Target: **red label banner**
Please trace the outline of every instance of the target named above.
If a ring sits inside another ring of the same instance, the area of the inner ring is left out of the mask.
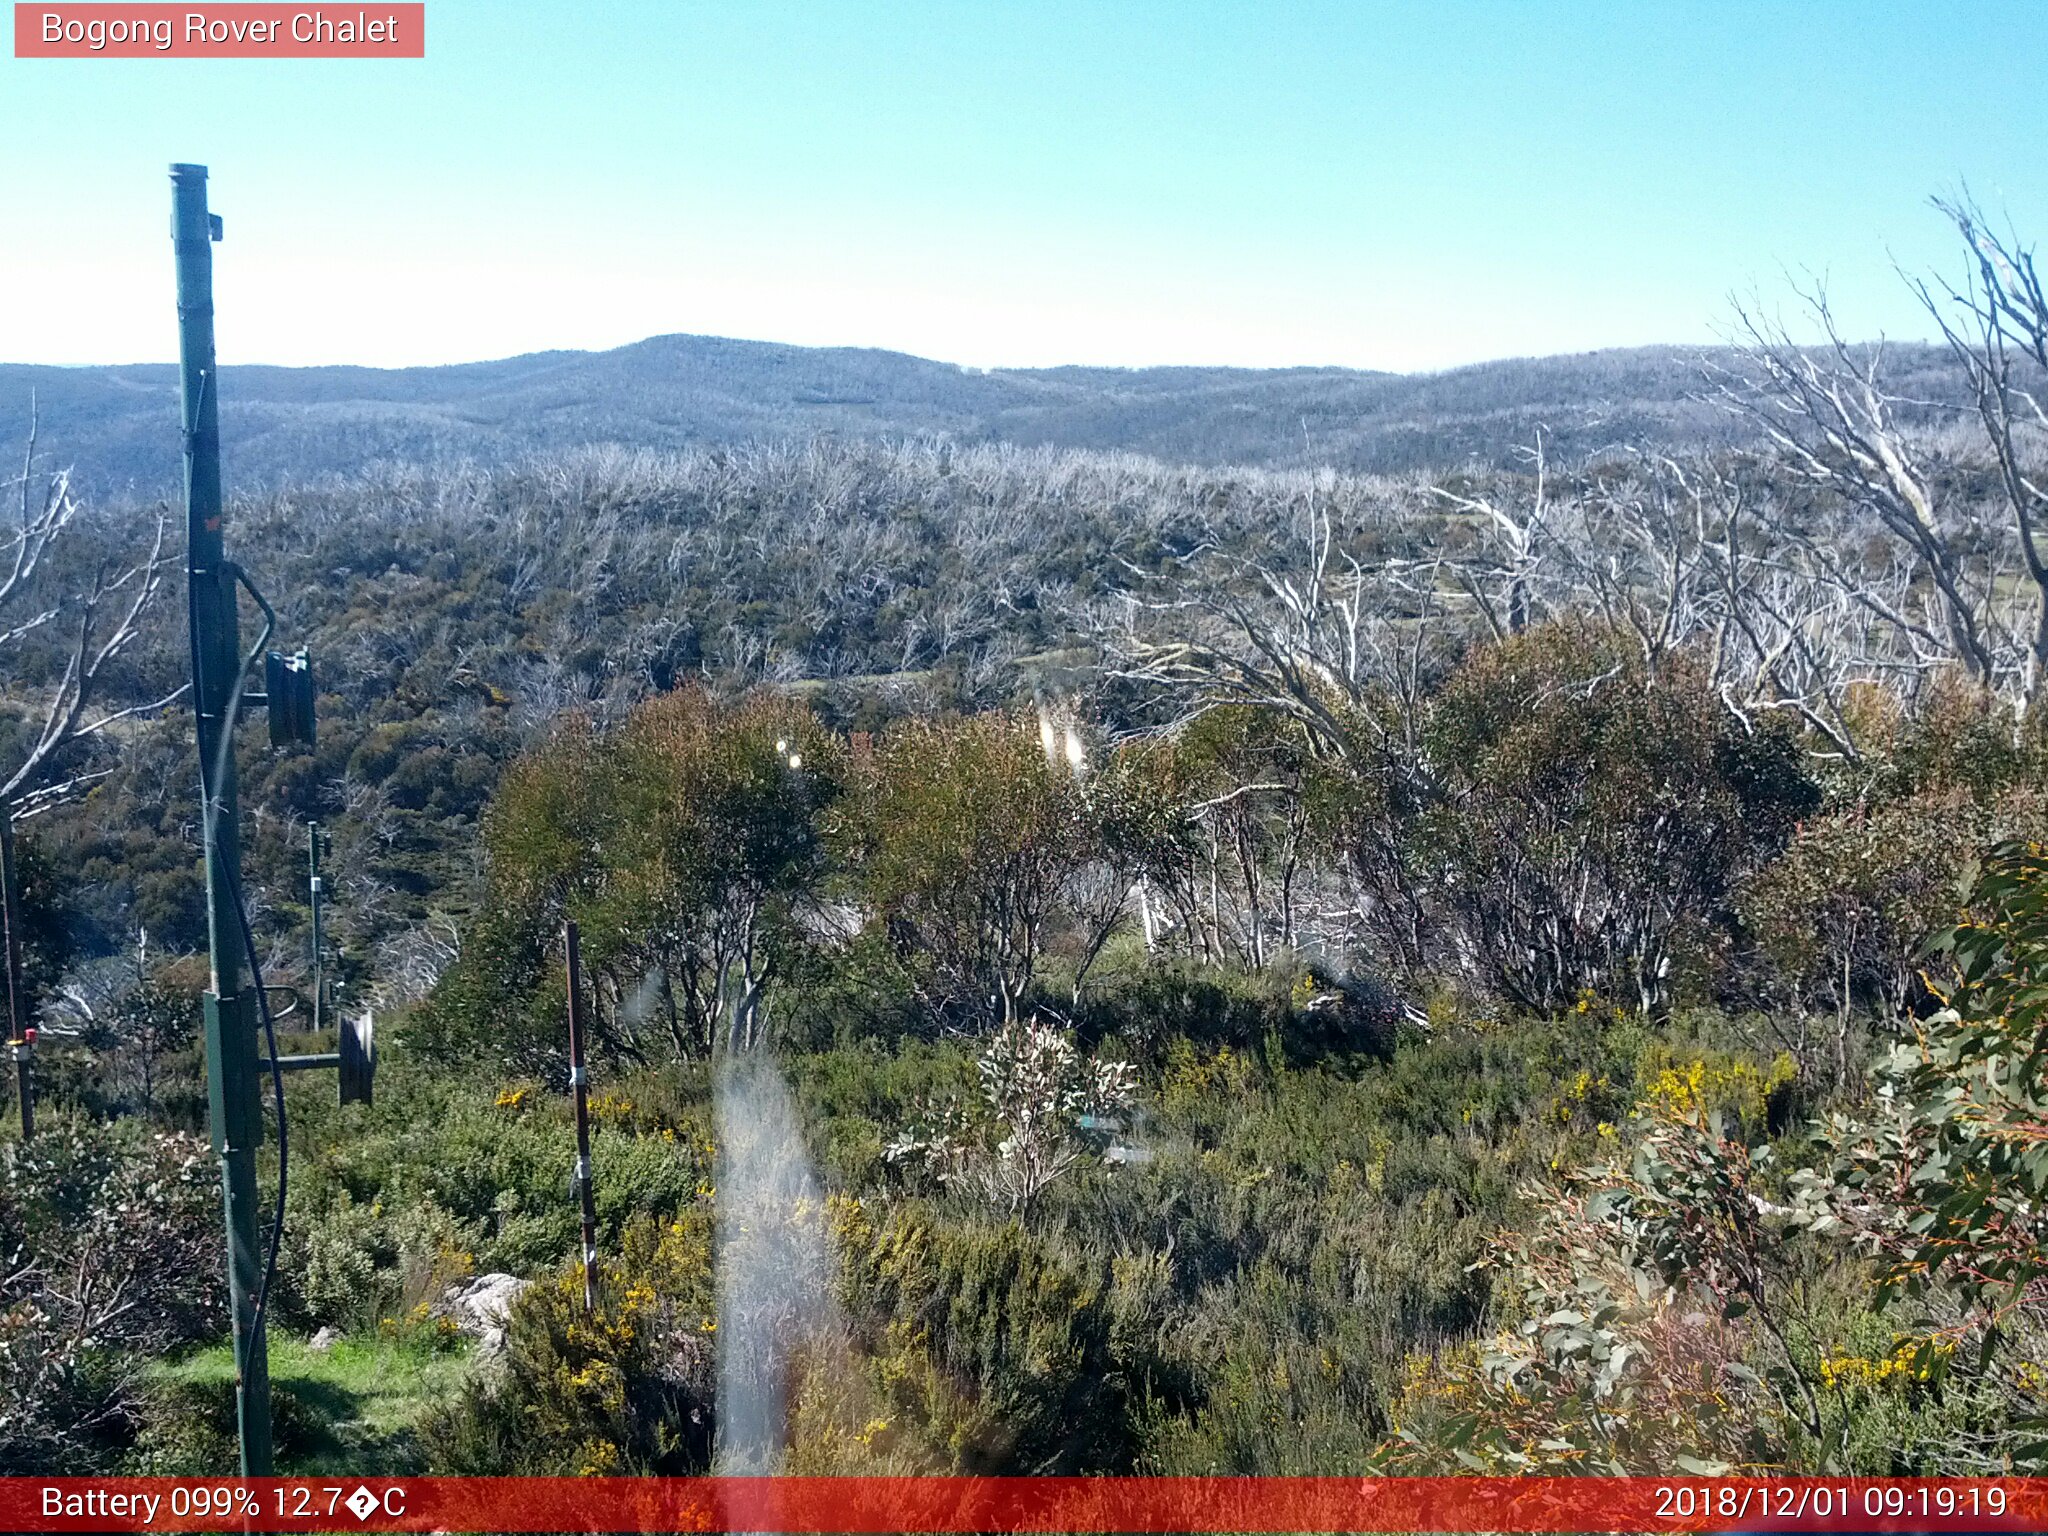
[[[424,58],[425,43],[424,3],[376,3],[364,5],[218,4],[16,3],[14,7],[14,49],[16,58]]]
[[[1678,1478],[933,1478],[461,1479],[0,1479],[0,1528],[16,1532],[102,1531],[638,1532],[930,1533],[1067,1532],[1702,1532],[1706,1531],[1973,1532],[2048,1530],[2048,1479]]]

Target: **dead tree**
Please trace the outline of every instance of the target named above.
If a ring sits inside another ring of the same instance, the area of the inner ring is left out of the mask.
[[[1441,552],[1401,553],[1369,559],[1356,551],[1397,531],[1394,506],[1370,502],[1341,521],[1334,500],[1317,487],[1296,510],[1291,537],[1257,556],[1226,554],[1225,537],[1214,535],[1165,590],[1146,580],[1124,597],[1113,621],[1096,612],[1096,633],[1114,677],[1137,686],[1172,710],[1177,727],[1212,709],[1246,706],[1295,725],[1311,758],[1384,783],[1398,799],[1422,801],[1431,797],[1419,735],[1427,693],[1481,621]],[[1259,910],[1266,879],[1247,840],[1255,795],[1283,827],[1271,900],[1279,906],[1274,932],[1289,945],[1303,926],[1345,928],[1365,906],[1389,912],[1379,926],[1410,934],[1418,961],[1424,925],[1410,889],[1348,889],[1334,896],[1342,912],[1319,912],[1300,885],[1306,853],[1296,786],[1284,781],[1221,786],[1219,796],[1185,807],[1198,836],[1185,892],[1166,880],[1158,891],[1211,958],[1235,950],[1255,965],[1266,957],[1266,923]],[[1244,919],[1234,938],[1227,930],[1222,909],[1225,868]]]
[[[1250,705],[1297,721],[1318,757],[1362,760],[1386,748],[1412,711],[1397,706],[1419,698],[1431,674],[1453,647],[1452,626],[1439,623],[1450,599],[1442,554],[1366,561],[1346,547],[1328,497],[1313,494],[1298,516],[1293,539],[1268,556],[1225,555],[1220,537],[1188,562],[1204,571],[1160,596],[1148,583],[1127,595],[1113,623],[1096,614],[1096,631],[1116,677],[1158,690],[1189,715],[1223,705]]]
[[[1931,596],[1932,613],[1926,616],[1874,608],[1877,618],[1893,625],[1937,628],[1966,674],[1989,687],[1997,670],[1985,610],[1987,593],[1967,557],[1960,515],[1939,504],[1932,467],[1901,421],[1901,409],[1926,404],[1894,394],[1886,383],[1884,346],[1852,347],[1840,334],[1824,291],[1816,288],[1802,295],[1824,338],[1816,347],[1798,345],[1783,324],[1746,308],[1738,311],[1743,363],[1738,370],[1715,370],[1716,396],[1755,424],[1778,451],[1779,467],[1816,491],[1833,494],[1845,506],[1870,515],[1911,553]],[[1841,553],[1817,542],[1813,548],[1841,589],[1854,595],[1861,584]]]
[[[16,1039],[27,1022],[20,947],[21,918],[14,846],[14,825],[75,798],[111,770],[81,767],[74,749],[103,735],[118,722],[167,705],[183,693],[182,687],[163,699],[102,710],[97,709],[114,660],[133,642],[170,564],[164,553],[168,518],[159,511],[147,555],[132,563],[98,562],[54,598],[46,593],[52,552],[76,525],[81,510],[67,471],[37,471],[35,429],[33,414],[21,472],[16,482],[16,525],[1,560],[0,647],[19,648],[45,630],[63,634],[62,663],[55,681],[37,686],[18,676],[13,681],[30,723],[28,742],[18,762],[0,778],[0,922],[3,926],[9,1023]]]
[[[1966,401],[1919,399],[1900,392],[1888,379],[1886,348],[1845,343],[1821,288],[1801,294],[1821,336],[1817,345],[1798,345],[1782,323],[1738,310],[1742,363],[1714,370],[1715,399],[1757,426],[1776,452],[1777,466],[1817,495],[1782,529],[1807,569],[1863,614],[1885,652],[1911,670],[1944,661],[2025,712],[2048,672],[2048,555],[2040,526],[2048,505],[2041,467],[2048,429],[2041,388],[2048,375],[2048,312],[2030,249],[1991,232],[1973,203],[1936,200],[1970,249],[1970,270],[1960,282],[1907,278],[1938,325],[1967,388]],[[1933,426],[1976,419],[2002,501],[2001,516],[1987,517],[1966,484],[1985,467],[1974,455],[1946,456]],[[1903,574],[1868,559],[1858,518],[1867,518],[1906,558]]]
[[[1531,592],[1542,559],[1550,512],[1548,467],[1542,428],[1537,429],[1533,446],[1525,452],[1534,474],[1531,496],[1525,509],[1504,504],[1504,498],[1466,494],[1441,486],[1432,487],[1432,495],[1473,518],[1484,555],[1476,568],[1462,563],[1451,566],[1455,579],[1474,603],[1496,639],[1523,632],[1531,620]],[[1487,588],[1492,583],[1503,589],[1498,596]]]
[[[1557,570],[1580,589],[1554,598],[1561,607],[1600,613],[1612,628],[1633,637],[1650,669],[1680,648],[1704,655],[1723,703],[1747,731],[1765,714],[1791,714],[1814,734],[1816,754],[1853,761],[1858,755],[1848,708],[1848,693],[1857,682],[1898,681],[1901,670],[1919,671],[1925,658],[1884,642],[1861,605],[1899,614],[1911,572],[1895,560],[1880,571],[1858,562],[1859,590],[1854,601],[1837,579],[1842,555],[1794,524],[1758,466],[1660,456],[1643,459],[1631,474],[1578,497],[1579,520],[1558,530]]]
[[[1992,459],[2030,594],[2031,622],[2024,625],[2025,660],[2019,690],[2023,703],[2034,699],[2048,665],[2048,553],[2042,545],[2042,523],[2048,516],[2048,478],[2044,478],[2044,450],[2048,450],[2048,409],[2044,409],[2044,386],[2048,386],[2048,307],[2031,248],[1994,232],[1968,194],[1952,199],[1936,199],[1933,205],[1953,222],[1970,254],[1970,267],[1959,286],[1942,280],[1910,279],[1914,290],[1936,322],[1963,374]]]

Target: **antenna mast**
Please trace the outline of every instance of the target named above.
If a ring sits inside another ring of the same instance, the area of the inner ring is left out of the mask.
[[[222,236],[221,222],[208,211],[206,167],[175,163],[171,168],[180,342],[190,628],[203,810],[202,818],[212,985],[203,1001],[211,1133],[222,1172],[242,1474],[267,1477],[272,1471],[270,1388],[263,1324],[255,1309],[264,1274],[264,1255],[259,1245],[256,1155],[262,1131],[255,995],[245,984],[239,913],[240,846],[236,770],[232,734],[245,669],[240,652],[236,568],[225,558],[215,350],[211,244]]]

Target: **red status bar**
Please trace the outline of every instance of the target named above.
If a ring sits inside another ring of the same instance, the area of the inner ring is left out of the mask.
[[[1674,1478],[764,1478],[76,1479],[0,1478],[0,1528],[16,1532],[246,1531],[963,1533],[1034,1532],[1695,1532],[1710,1531],[1953,1532],[2048,1531],[2048,1479],[1940,1479]]]

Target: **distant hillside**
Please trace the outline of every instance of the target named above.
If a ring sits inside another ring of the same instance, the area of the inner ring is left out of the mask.
[[[1435,374],[1403,375],[1328,368],[1269,370],[1210,368],[971,370],[882,350],[806,348],[678,334],[602,352],[549,352],[469,365],[413,369],[229,367],[222,372],[223,433],[229,479],[238,486],[349,471],[378,460],[500,459],[540,449],[604,442],[664,448],[829,433],[864,437],[944,434],[960,440],[1135,451],[1178,463],[1292,466],[1310,463],[1381,472],[1502,462],[1541,425],[1564,456],[1626,442],[1676,447],[1715,439],[1729,428],[1725,417],[1686,398],[1699,385],[1698,354],[1671,347],[1494,362]],[[96,488],[158,491],[174,483],[179,459],[175,371],[169,364],[82,368],[0,364],[0,455],[24,439],[32,393],[40,404],[43,446]]]

